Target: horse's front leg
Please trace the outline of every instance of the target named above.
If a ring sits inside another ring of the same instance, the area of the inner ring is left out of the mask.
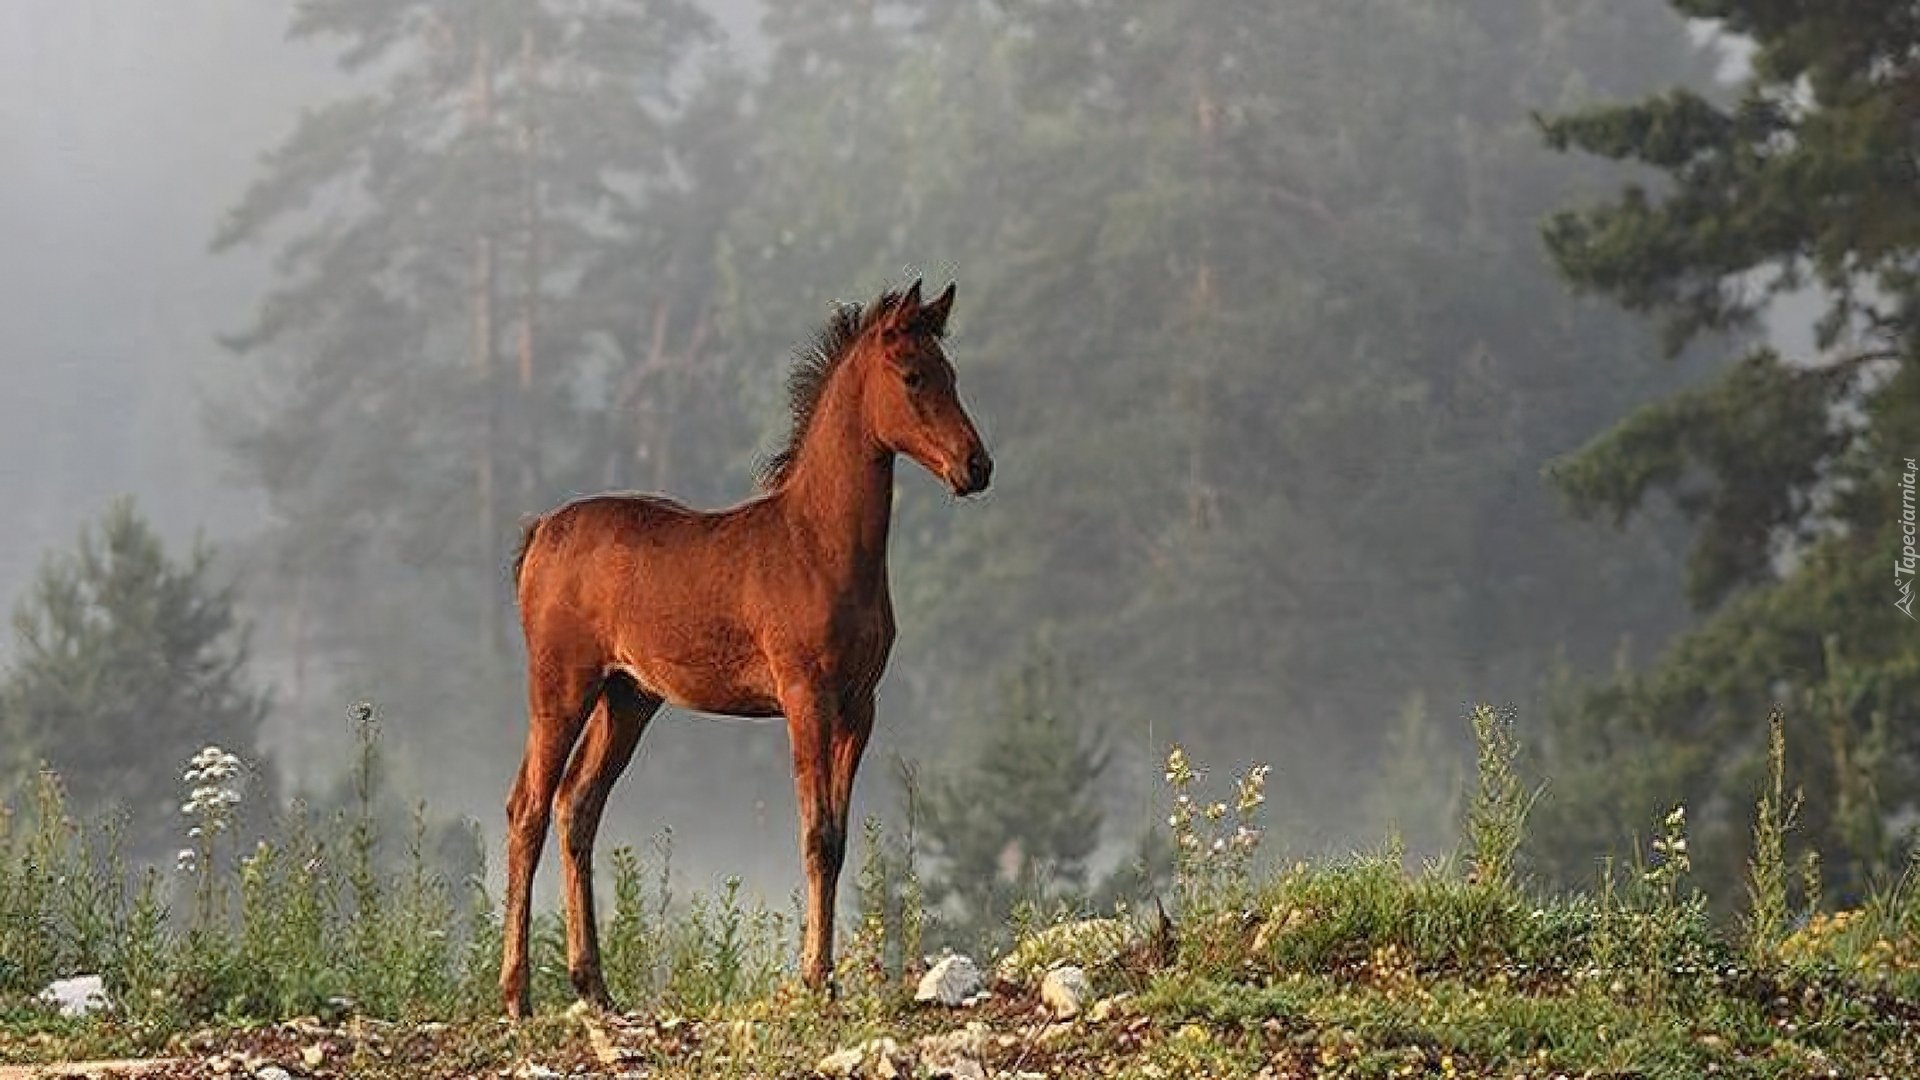
[[[802,953],[802,982],[816,990],[826,986],[831,975],[836,892],[846,847],[848,817],[854,776],[873,726],[873,700],[871,691],[850,695],[810,690],[793,694],[794,700],[786,705],[793,751],[802,861],[808,881],[808,906]]]

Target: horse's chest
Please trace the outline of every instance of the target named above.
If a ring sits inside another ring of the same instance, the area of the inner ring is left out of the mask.
[[[895,634],[893,620],[889,611],[863,625],[849,643],[848,652],[851,667],[865,676],[869,683],[877,683],[889,657]]]
[[[895,635],[895,626],[890,605],[883,594],[876,602],[870,599],[843,607],[823,630],[820,652],[825,666],[836,670],[851,683],[871,685],[877,683],[889,656]]]

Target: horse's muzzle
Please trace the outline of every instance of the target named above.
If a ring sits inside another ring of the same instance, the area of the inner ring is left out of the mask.
[[[985,490],[989,485],[993,468],[993,461],[984,448],[975,448],[968,457],[963,476],[954,486],[955,493],[960,496],[968,496]]]

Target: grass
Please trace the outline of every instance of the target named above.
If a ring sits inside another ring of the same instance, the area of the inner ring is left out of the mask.
[[[238,854],[223,823],[205,815],[174,879],[121,869],[111,829],[72,823],[51,776],[0,838],[0,1062],[168,1053],[194,1054],[210,1072],[275,1059],[306,1075],[497,1075],[536,1060],[548,1068],[677,1076],[807,1075],[827,1053],[890,1037],[899,1045],[973,1021],[985,1024],[972,1051],[992,1075],[1328,1077],[1895,1077],[1920,1075],[1920,884],[1912,870],[1852,911],[1819,911],[1816,879],[1801,889],[1810,906],[1792,910],[1780,840],[1793,821],[1779,778],[1786,746],[1775,734],[1769,783],[1757,803],[1749,914],[1737,929],[1716,925],[1690,885],[1684,807],[1655,822],[1648,860],[1606,871],[1587,894],[1536,895],[1516,860],[1534,796],[1518,784],[1511,715],[1481,708],[1471,718],[1482,749],[1460,857],[1408,870],[1397,844],[1338,860],[1278,863],[1260,852],[1264,768],[1239,776],[1231,799],[1204,805],[1192,796],[1197,770],[1176,748],[1166,768],[1176,865],[1170,934],[1157,935],[1132,915],[1069,927],[1032,925],[989,1001],[960,1012],[914,1006],[909,993],[921,917],[900,907],[913,870],[889,864],[878,824],[870,824],[858,901],[840,956],[838,1001],[806,992],[791,975],[798,916],[743,899],[737,879],[681,900],[668,888],[672,840],[663,836],[645,859],[625,847],[610,854],[612,900],[601,935],[614,994],[634,1012],[595,1020],[571,1011],[558,916],[538,917],[532,943],[537,1021],[515,1027],[495,1020],[499,924],[478,881],[450,882],[429,856],[425,811],[417,810],[393,852],[378,813],[377,737],[363,724],[355,803],[328,819],[294,811],[273,840]],[[1049,1025],[1037,1012],[1036,976],[1054,961],[1084,964],[1105,1016]],[[116,1005],[105,1015],[62,1019],[31,996],[48,979],[85,969],[104,974]]]

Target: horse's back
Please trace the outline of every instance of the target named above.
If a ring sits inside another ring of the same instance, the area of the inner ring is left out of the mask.
[[[669,497],[650,493],[616,492],[577,498],[540,517],[535,529],[553,544],[612,542],[625,545],[667,543],[709,530],[726,512],[695,510]]]
[[[665,495],[631,491],[602,493],[573,499],[542,516],[545,521],[566,521],[617,523],[623,521],[645,522],[668,518],[701,516],[702,512],[693,509]]]

